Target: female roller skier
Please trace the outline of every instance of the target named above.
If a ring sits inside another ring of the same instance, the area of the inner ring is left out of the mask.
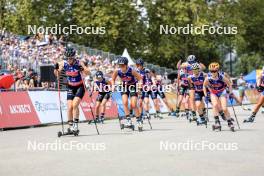
[[[258,101],[254,108],[252,113],[250,117],[249,118],[244,120],[244,124],[246,122],[254,122],[255,117],[260,108],[260,107],[264,105],[264,65],[262,69],[262,74],[258,77],[257,82],[257,89],[260,94],[259,100]]]
[[[146,80],[146,70],[144,66],[144,61],[140,58],[136,60],[136,65],[137,71],[141,76],[143,85],[142,86],[143,89],[143,86]],[[145,105],[144,99],[147,93],[144,92],[144,90],[140,90],[138,93],[139,97],[138,102],[139,114],[140,112],[141,117],[143,117],[143,101]],[[147,118],[150,118],[149,110],[148,106],[146,110],[145,106],[146,107],[144,104],[144,108]],[[147,101],[146,101],[147,103],[149,102]]]
[[[199,70],[202,71],[206,69],[205,65],[197,60],[196,56],[194,55],[189,55],[187,58],[187,64],[186,68],[188,75],[192,75],[193,74],[192,69],[192,65],[194,64],[198,64],[199,66]],[[191,110],[192,114],[192,116],[196,117],[195,98],[195,90],[191,89],[189,89],[189,97],[188,102],[189,100],[189,106]],[[203,107],[204,114],[206,109],[204,108]]]
[[[227,107],[227,99],[226,84],[229,89],[229,92],[232,93],[232,87],[230,82],[229,79],[224,76],[219,71],[220,66],[218,63],[214,62],[209,65],[209,71],[208,75],[205,79],[203,87],[204,93],[204,95],[207,95],[207,87],[210,92],[210,96],[213,107],[213,111],[215,120],[215,125],[213,125],[213,130],[216,129],[220,129],[221,131],[221,126],[220,121],[218,116],[219,114],[219,108],[220,106],[222,108],[223,112],[222,116],[224,120],[227,120],[228,124],[229,128],[230,126],[231,131],[234,131],[234,126]],[[206,101],[208,101],[209,97],[206,97]]]
[[[90,73],[88,68],[83,62],[76,59],[75,56],[76,52],[74,48],[68,47],[65,50],[64,57],[65,55],[65,60],[61,62],[57,63],[56,63],[54,72],[57,77],[59,77],[60,72],[64,69],[66,73],[68,83],[67,86],[67,109],[68,121],[69,127],[68,132],[73,133],[79,132],[78,128],[79,116],[79,109],[78,107],[83,97],[85,92],[82,78],[81,73],[85,74],[86,75]]]
[[[179,88],[177,88],[179,92],[179,94],[178,101],[176,105],[176,109],[175,114],[176,112],[176,117],[179,117],[180,107],[182,103],[184,98],[185,98],[185,110],[187,118],[188,118],[189,114],[189,108],[188,104],[189,96],[189,86],[188,75],[186,67],[187,67],[187,63],[182,63],[181,65],[181,69],[179,74],[178,75],[178,82]],[[197,121],[196,117],[196,116],[197,115],[193,114],[193,119],[191,119]],[[195,114],[195,110],[194,112]]]
[[[128,65],[128,59],[125,57],[119,57],[118,60],[117,64],[119,65],[119,69],[118,69],[113,72],[112,79],[112,85],[115,85],[115,83],[117,76],[121,78],[122,82],[122,90],[121,94],[122,96],[122,100],[126,117],[127,123],[125,124],[124,125],[123,120],[121,121],[122,125],[122,127],[126,127],[134,129],[130,116],[130,113],[128,105],[128,98],[130,98],[130,108],[133,109],[137,120],[138,126],[138,130],[141,131],[143,130],[142,118],[139,112],[139,109],[137,105],[137,100],[138,92],[137,90],[142,88],[142,79],[141,75],[130,67]]]
[[[155,70],[154,69],[150,71],[151,80],[152,80],[153,89],[152,91],[154,95],[152,95],[153,98],[151,99],[154,99],[154,103],[156,112],[157,113],[156,116],[157,117],[161,118],[160,113],[160,107],[159,105],[158,94],[160,97],[163,101],[169,110],[170,112],[169,114],[173,115],[174,114],[173,109],[169,104],[167,100],[164,92],[164,88],[162,84],[162,81],[161,77],[158,77]]]
[[[96,79],[93,85],[93,90],[98,92],[98,94],[96,100],[95,114],[96,116],[96,122],[101,123],[99,122],[104,123],[104,118],[106,106],[107,101],[110,99],[111,95],[111,90],[110,85],[111,87],[111,82],[105,78],[102,71],[97,71],[95,75]],[[100,113],[100,118],[99,116]],[[90,95],[91,97],[91,94]]]
[[[202,72],[200,70],[200,65],[197,63],[193,64],[192,65],[192,74],[188,77],[190,84],[190,89],[193,90],[194,90],[195,98],[195,110],[198,112],[199,116],[197,123],[198,124],[206,124],[205,114],[204,110],[205,106],[203,100],[204,94],[203,89],[203,85],[205,78],[206,75]]]

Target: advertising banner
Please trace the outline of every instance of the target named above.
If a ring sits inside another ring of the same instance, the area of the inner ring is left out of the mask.
[[[36,125],[40,124],[37,113],[36,112],[33,105],[27,92],[1,92],[0,95],[0,103],[1,101],[0,108],[0,128],[14,127],[18,127]]]

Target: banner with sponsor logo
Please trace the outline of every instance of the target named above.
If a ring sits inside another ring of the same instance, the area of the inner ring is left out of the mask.
[[[29,91],[28,93],[36,111],[39,118],[42,124],[48,123],[61,122],[59,98],[58,92],[52,91]],[[60,93],[61,99],[61,103],[62,115],[64,122],[68,122],[67,113],[67,102],[66,98],[67,96],[65,91]],[[85,120],[84,114],[81,110],[79,116],[80,121]]]
[[[37,114],[27,92],[1,92],[0,95],[0,104],[1,108],[0,115],[0,128],[15,127],[29,126],[36,125],[40,124],[40,122]]]

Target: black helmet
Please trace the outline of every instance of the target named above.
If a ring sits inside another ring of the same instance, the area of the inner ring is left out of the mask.
[[[121,57],[123,56],[119,57],[118,56],[118,60],[117,64],[122,65],[120,64],[128,65],[128,59],[125,57]]]
[[[143,67],[144,63],[143,59],[140,58],[136,60],[136,64],[141,65],[142,65]]]
[[[97,71],[96,73],[96,77],[99,78],[103,78],[103,72],[101,71]]]
[[[65,57],[74,57],[76,53],[75,49],[71,47],[68,47],[66,48],[64,53]]]

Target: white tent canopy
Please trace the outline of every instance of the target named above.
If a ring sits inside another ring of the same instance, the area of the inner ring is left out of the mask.
[[[134,61],[132,60],[126,48],[125,48],[123,52],[122,56],[127,58],[128,60],[128,65],[135,65]]]

